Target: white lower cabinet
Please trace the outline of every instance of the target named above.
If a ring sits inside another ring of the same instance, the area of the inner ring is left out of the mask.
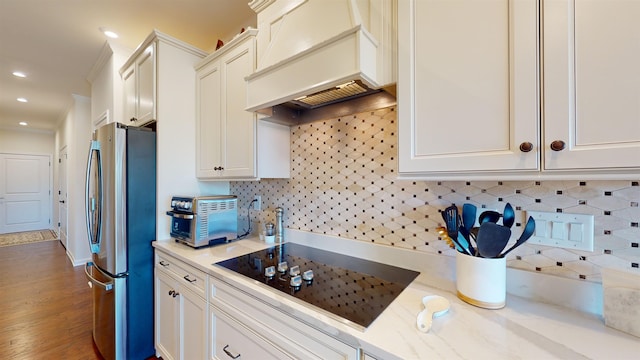
[[[211,276],[210,281],[211,293],[210,297],[211,359],[314,359],[360,359],[360,350],[353,347],[301,322],[245,293]]]
[[[212,333],[212,359],[226,360],[233,359],[259,359],[266,360],[293,359],[294,357],[279,348],[237,321],[233,320],[230,316],[212,306],[209,314],[211,314]]]
[[[176,259],[165,255],[157,254],[156,259],[155,285],[156,351],[164,360],[179,359],[189,360],[208,359],[208,309],[205,290],[207,278],[206,274]]]
[[[175,280],[164,273],[160,271],[156,271],[155,278],[155,310],[156,318],[155,331],[156,351],[158,355],[167,360],[178,359],[179,349],[179,303],[170,294],[176,288]]]

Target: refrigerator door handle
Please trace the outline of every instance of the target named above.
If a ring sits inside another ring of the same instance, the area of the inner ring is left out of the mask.
[[[99,254],[100,248],[102,215],[101,210],[103,193],[102,184],[102,166],[100,142],[95,140],[91,140],[87,163],[85,189],[86,213],[87,234],[88,236],[91,253]],[[92,159],[94,152],[96,153],[97,178],[96,191],[97,192],[96,197],[91,197],[90,190],[91,179]]]
[[[107,277],[109,277],[108,275],[103,272],[97,267],[95,266],[93,262],[87,262],[85,266],[85,274],[87,279],[92,283],[102,288],[106,291],[111,291],[113,288],[113,282],[107,282],[107,283],[96,280],[90,273],[90,268],[92,268],[98,271],[102,274]]]

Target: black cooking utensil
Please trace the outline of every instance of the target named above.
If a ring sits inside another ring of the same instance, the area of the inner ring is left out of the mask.
[[[498,257],[509,241],[511,234],[510,228],[490,222],[486,222],[481,225],[478,233],[477,244],[479,255],[485,258],[494,258]]]
[[[478,219],[480,224],[482,224],[486,222],[490,222],[495,223],[500,219],[501,215],[501,214],[495,211],[488,210],[480,214],[479,219]]]
[[[515,213],[513,208],[510,203],[507,203],[504,209],[503,214],[503,225],[507,227],[511,228],[515,220]]]
[[[441,214],[445,223],[447,228],[447,232],[450,238],[457,244],[460,249],[458,250],[467,254],[472,255],[467,244],[462,244],[459,240],[458,235],[460,224],[460,217],[458,213],[458,208],[453,203],[452,205],[443,210]]]
[[[517,247],[521,245],[525,242],[532,236],[535,231],[535,220],[530,216],[528,220],[522,233],[516,242],[512,247],[500,254],[500,257],[505,257],[509,252],[513,250]]]
[[[462,211],[462,225],[459,229],[459,231],[469,244],[469,248],[474,255],[477,255],[477,251],[472,244],[471,239],[475,240],[475,236],[472,236],[470,232],[475,222],[477,210],[476,206],[472,204],[464,203]]]
[[[475,205],[466,203],[463,205],[462,216],[462,226],[465,230],[468,234],[473,226],[474,226],[476,218],[477,209]]]

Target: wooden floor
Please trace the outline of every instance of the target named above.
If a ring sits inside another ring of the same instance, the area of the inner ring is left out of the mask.
[[[85,278],[83,266],[73,267],[65,254],[65,250],[59,241],[46,241],[37,243],[0,247],[0,359],[46,359],[87,360],[102,359],[93,345],[92,334],[92,306],[90,289]]]

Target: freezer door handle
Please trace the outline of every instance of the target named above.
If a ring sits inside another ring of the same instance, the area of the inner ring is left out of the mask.
[[[97,280],[92,276],[90,272],[91,272],[90,268],[92,268],[103,274],[104,276],[109,277],[109,276],[96,267],[93,262],[87,262],[85,266],[85,274],[88,280],[92,283],[102,288],[106,291],[111,291],[113,288],[113,282],[102,282]]]

